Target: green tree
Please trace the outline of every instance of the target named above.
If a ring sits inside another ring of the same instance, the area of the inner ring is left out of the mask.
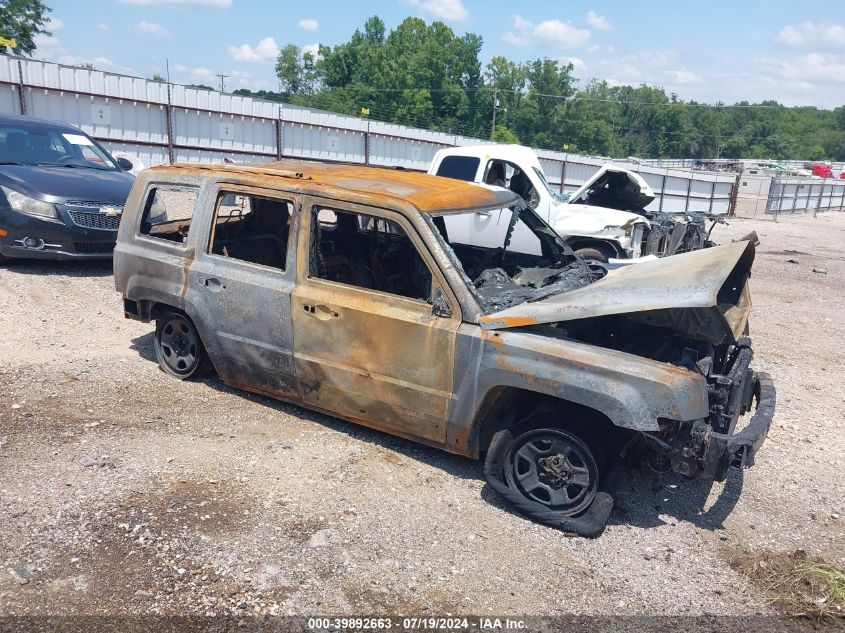
[[[500,143],[513,144],[520,144],[518,136],[504,125],[497,124],[493,136],[493,140]]]
[[[151,81],[160,83],[164,83],[166,80],[163,76],[157,73],[156,73],[148,80]]]
[[[580,86],[572,76],[572,65],[551,59],[534,59],[522,62],[496,55],[483,69],[479,60],[483,40],[473,32],[458,36],[444,23],[407,18],[391,31],[378,16],[370,17],[348,40],[332,47],[322,46],[316,57],[289,43],[280,52],[276,68],[281,84],[280,92],[236,92],[359,116],[362,107],[369,108],[369,118],[480,138],[522,143],[541,148],[574,151],[611,157],[741,158],[809,159],[822,156],[836,160],[845,160],[845,105],[829,111],[811,107],[787,108],[773,101],[711,105],[685,100],[659,87],[614,85],[596,79]],[[491,129],[496,100],[496,130]]]
[[[4,0],[0,5],[0,36],[15,39],[16,44],[12,52],[24,55],[31,55],[36,48],[34,39],[37,34],[51,35],[46,29],[49,13],[51,9],[38,0]],[[7,53],[7,46],[0,46],[0,53]]]
[[[309,51],[303,52],[297,45],[290,44],[281,49],[277,59],[276,68],[276,73],[280,81],[283,90],[293,95],[310,94],[314,91],[317,78],[315,56]]]

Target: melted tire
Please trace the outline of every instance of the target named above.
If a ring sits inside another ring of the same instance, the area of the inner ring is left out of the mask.
[[[618,464],[614,462],[600,483],[599,488],[588,507],[578,516],[569,516],[560,511],[526,497],[520,491],[509,485],[505,472],[509,452],[514,442],[514,438],[509,428],[496,433],[490,443],[484,465],[484,475],[488,484],[511,504],[516,510],[535,521],[566,532],[589,538],[595,538],[601,535],[606,527],[614,502],[612,494],[618,471]]]
[[[156,325],[154,346],[156,356],[160,369],[169,375],[182,380],[205,377],[211,373],[212,366],[198,333],[195,327],[189,318],[180,312],[173,311],[156,320]]]

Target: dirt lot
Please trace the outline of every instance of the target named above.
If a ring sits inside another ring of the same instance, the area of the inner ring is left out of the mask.
[[[845,566],[845,380],[845,213],[770,222],[743,220],[716,229],[715,238],[724,242],[756,228],[762,240],[753,276],[755,367],[772,373],[780,393],[774,427],[755,467],[721,485],[635,472],[624,474],[618,504],[606,533],[598,540],[571,538],[512,514],[485,484],[479,464],[297,408],[226,388],[215,379],[183,384],[160,373],[152,356],[152,326],[124,320],[107,265],[18,263],[0,268],[0,595],[1,614],[410,614],[769,614],[772,608],[758,588],[728,565],[729,552],[739,549],[760,557],[799,550]]]

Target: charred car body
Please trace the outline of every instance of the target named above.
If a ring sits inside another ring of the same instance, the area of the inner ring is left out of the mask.
[[[183,380],[214,369],[225,383],[305,406],[462,455],[484,459],[486,480],[523,512],[537,520],[589,536],[602,531],[613,503],[609,482],[623,455],[689,475],[723,479],[729,467],[749,467],[768,431],[775,403],[771,379],[750,369],[751,345],[745,334],[750,306],[747,284],[755,245],[741,242],[614,270],[588,264],[512,192],[409,172],[293,161],[260,166],[169,166],[142,171],[129,197],[115,252],[115,278],[128,318],[156,322],[155,347],[161,369]],[[486,244],[466,242],[461,236],[466,217],[482,212],[491,222]],[[754,409],[753,418],[737,433],[739,416]],[[516,239],[532,248],[515,248]]]
[[[697,250],[711,246],[710,234],[720,216],[702,212],[656,212],[645,209],[655,198],[653,191],[641,176],[621,166],[610,164],[602,166],[575,192],[564,194],[552,191],[536,153],[530,147],[494,144],[450,148],[437,151],[428,173],[474,182],[504,187],[516,193],[551,226],[577,253],[591,260],[606,262],[613,258],[626,259],[649,255],[664,256]],[[476,220],[469,231],[482,231],[483,221]]]

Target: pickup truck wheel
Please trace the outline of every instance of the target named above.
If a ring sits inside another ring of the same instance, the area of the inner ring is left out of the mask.
[[[209,374],[211,369],[210,362],[195,326],[185,315],[177,312],[171,312],[156,321],[155,346],[156,356],[162,371],[182,380],[194,377],[201,377]]]
[[[527,432],[515,438],[507,450],[504,462],[504,474],[509,487],[517,491],[527,500],[539,503],[564,516],[575,516],[587,509],[593,501],[599,488],[599,470],[596,457],[588,444],[572,433],[561,429],[553,428],[538,428]]]
[[[614,255],[604,250],[597,247],[586,247],[575,250],[575,254],[588,261],[597,261],[603,263],[607,263],[610,257],[613,257]]]

